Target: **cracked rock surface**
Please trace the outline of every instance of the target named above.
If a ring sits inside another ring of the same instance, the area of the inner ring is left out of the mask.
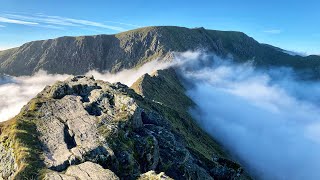
[[[84,180],[100,180],[104,179],[109,180],[119,180],[119,178],[111,171],[107,169],[102,168],[100,165],[90,162],[85,162],[83,163],[78,165],[74,165],[69,167],[64,174],[62,173],[52,172],[47,174],[44,179],[51,180],[75,180],[79,179]]]
[[[29,158],[21,157],[17,158],[14,154],[15,149],[7,149],[2,147],[0,142],[0,171],[2,178],[7,179],[15,174],[18,169],[21,177],[33,178],[37,177],[43,177],[48,180],[99,179],[172,179],[212,179],[216,177],[230,179],[240,179],[242,168],[236,163],[222,159],[211,160],[201,156],[193,150],[188,147],[183,137],[177,131],[173,131],[172,121],[177,113],[173,110],[168,110],[160,104],[139,95],[125,85],[118,83],[113,84],[97,80],[92,77],[76,76],[47,87],[25,106],[16,121],[24,123],[20,127],[28,126],[30,128],[20,131],[28,135],[26,143],[30,143],[27,150],[33,153]],[[15,167],[16,160],[24,163],[24,167]],[[3,166],[3,159],[9,164]],[[184,119],[178,119],[179,123],[183,123]]]

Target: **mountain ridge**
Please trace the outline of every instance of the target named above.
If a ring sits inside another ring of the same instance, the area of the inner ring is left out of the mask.
[[[149,178],[160,179],[251,179],[241,165],[231,159],[229,155],[225,153],[224,149],[207,134],[199,128],[186,111],[191,104],[191,100],[184,94],[184,90],[176,78],[174,70],[161,71],[145,80],[139,81],[135,89],[139,88],[143,92],[152,91],[146,83],[152,83],[155,87],[170,86],[171,82],[178,83],[170,91],[188,102],[177,107],[172,106],[174,99],[160,100],[156,98],[165,96],[166,91],[161,89],[157,92],[157,97],[150,97],[147,93],[140,95],[121,83],[110,83],[96,80],[92,77],[80,76],[72,77],[48,86],[26,105],[17,116],[9,121],[0,123],[0,177],[7,179],[123,179]]]
[[[291,67],[302,72],[311,71],[313,78],[319,78],[320,57],[315,55],[306,57],[298,56],[292,56],[273,47],[258,42],[244,33],[235,31],[225,31],[209,30],[202,28],[195,28],[191,29],[182,27],[172,26],[150,26],[110,35],[78,36],[66,36],[53,39],[29,42],[19,47],[3,51],[0,51],[0,73],[18,76],[23,75],[31,75],[41,69],[53,74],[56,73],[62,74],[66,73],[75,75],[82,74],[94,69],[103,72],[103,71],[116,72],[126,69],[134,68],[154,59],[169,60],[173,58],[172,52],[178,52],[204,50],[209,53],[213,53],[224,58],[228,58],[231,54],[236,62],[245,62],[249,60],[254,60],[257,66],[286,66]]]
[[[102,172],[95,177],[100,178],[108,176],[114,179],[130,179],[154,176],[179,179],[183,174],[185,179],[251,179],[243,167],[223,147],[198,126],[188,110],[196,105],[186,94],[186,90],[173,67],[165,70],[159,70],[152,74],[146,74],[139,78],[130,88],[119,83],[109,83],[97,80],[92,77],[76,76],[47,87],[26,105],[17,116],[9,121],[0,123],[0,178],[29,178],[40,177],[45,179],[70,178],[76,179],[95,172]],[[306,72],[311,73],[312,78],[319,78],[319,56],[292,56],[285,53],[280,48],[260,43],[241,32],[207,30],[203,28],[191,29],[173,26],[141,28],[113,35],[105,35],[70,37],[31,42],[16,48],[0,52],[0,72],[15,75],[30,75],[42,68],[50,73],[82,74],[92,69],[115,72],[140,66],[149,61],[159,58],[163,61],[171,61],[175,52],[203,50],[209,53],[213,53],[223,58],[233,57],[234,61],[240,63],[250,61],[258,67],[285,66],[290,67],[302,74]]]

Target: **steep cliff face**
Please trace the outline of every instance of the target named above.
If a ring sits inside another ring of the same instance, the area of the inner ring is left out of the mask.
[[[164,91],[155,92],[158,96],[147,96],[143,97],[126,86],[119,83],[112,84],[97,80],[92,77],[77,76],[47,87],[26,105],[16,117],[0,125],[0,155],[1,159],[0,174],[3,179],[29,179],[33,178],[56,179],[145,179],[149,178],[162,179],[250,179],[239,164],[233,161],[224,153],[223,149],[197,126],[188,114],[185,109],[193,103],[184,95],[184,91],[181,85],[177,84],[171,91],[181,97],[183,104],[176,106],[169,102],[173,100],[169,98],[163,101],[159,99]],[[163,79],[162,86],[175,80],[175,71],[169,70],[162,76],[160,70],[154,78],[150,76],[148,81],[157,87],[159,79]],[[137,91],[142,92],[153,91],[144,87],[145,83],[138,80]]]
[[[258,66],[288,66],[303,71],[308,71],[313,72],[312,76],[319,78],[319,74],[320,60],[319,56],[311,56],[305,57],[288,55],[279,48],[275,48],[269,45],[261,44],[245,34],[240,32],[207,30],[203,28],[190,29],[181,27],[165,26],[147,27],[112,35],[83,36],[79,37],[63,37],[55,39],[36,41],[24,44],[20,47],[0,52],[0,73],[5,73],[11,75],[29,75],[42,69],[52,73],[83,74],[90,70],[95,69],[101,71],[107,71],[116,72],[125,68],[127,69],[139,66],[151,60],[158,58],[165,60],[172,60],[172,52],[182,52],[190,50],[205,50],[210,53],[214,53],[220,56],[225,57],[232,55],[236,60],[241,62],[251,60]]]

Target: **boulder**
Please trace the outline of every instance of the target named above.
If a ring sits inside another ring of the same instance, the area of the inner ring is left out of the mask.
[[[174,180],[168,176],[163,172],[157,174],[155,171],[149,171],[141,175],[140,176],[138,179],[139,180],[152,180],[150,179],[155,180]]]
[[[100,165],[90,162],[84,162],[84,163],[77,165],[69,166],[65,173],[51,172],[46,174],[45,178],[43,179],[48,180],[79,180],[77,179],[84,180],[103,180],[101,179],[108,180],[119,180],[119,178],[111,171],[107,169],[102,168]]]

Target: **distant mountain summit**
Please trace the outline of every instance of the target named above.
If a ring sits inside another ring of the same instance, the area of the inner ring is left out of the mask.
[[[298,70],[313,72],[312,76],[318,78],[320,77],[318,70],[320,66],[320,56],[308,56],[306,57],[289,55],[279,48],[264,44],[258,42],[252,38],[241,32],[208,30],[203,28],[188,29],[183,27],[165,26],[157,26],[155,27],[145,27],[113,35],[79,36],[81,37],[64,37],[27,43],[19,47],[0,52],[0,73],[12,75],[30,75],[42,69],[52,73],[83,74],[93,69],[101,71],[107,71],[114,72],[139,66],[153,59],[160,58],[164,60],[170,60],[172,57],[172,52],[181,52],[189,50],[204,50],[210,53],[214,53],[220,56],[225,57],[232,55],[236,61],[242,62],[252,59],[257,66],[288,66]]]

